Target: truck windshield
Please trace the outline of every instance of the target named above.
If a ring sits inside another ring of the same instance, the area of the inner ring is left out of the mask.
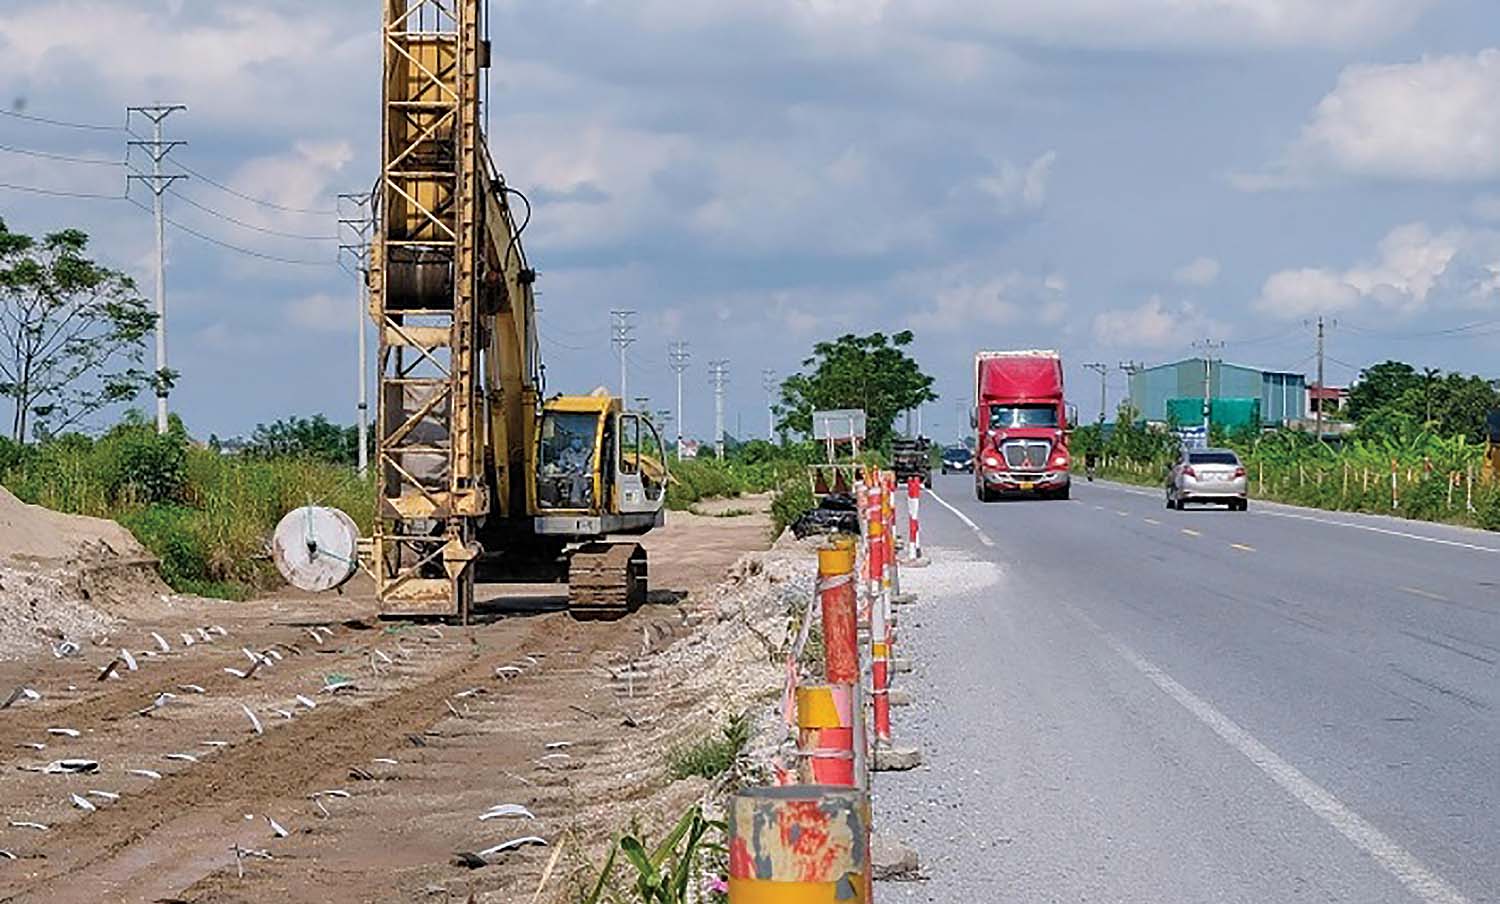
[[[1057,407],[1053,405],[1028,405],[1014,406],[992,405],[990,409],[990,429],[1029,427],[1058,427]]]

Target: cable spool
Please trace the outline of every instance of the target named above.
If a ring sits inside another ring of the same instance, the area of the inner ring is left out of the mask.
[[[306,506],[290,511],[278,524],[272,537],[272,555],[279,570],[288,583],[304,591],[319,592],[335,589],[348,581],[358,570],[358,528],[354,521],[340,509],[317,506]]]

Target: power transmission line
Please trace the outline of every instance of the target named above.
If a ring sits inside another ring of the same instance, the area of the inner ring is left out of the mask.
[[[1204,443],[1208,444],[1211,424],[1212,380],[1212,367],[1215,360],[1215,352],[1224,349],[1224,342],[1205,339],[1192,344],[1194,349],[1203,351],[1205,365],[1204,382],[1203,419]]]
[[[204,175],[200,172],[179,161],[176,165],[182,170],[214,188],[251,203],[285,212],[321,216],[335,216],[339,212],[334,208],[307,208],[285,205],[246,194]]]
[[[0,189],[16,191],[47,196],[94,200],[122,201],[127,199],[126,194],[113,195],[50,189],[6,183],[0,183]]]
[[[715,429],[714,438],[716,458],[723,460],[725,451],[724,410],[724,387],[728,380],[728,359],[722,359],[709,362],[709,372],[715,395]]]
[[[778,387],[775,371],[771,369],[762,369],[762,387],[766,394],[766,401],[768,420],[768,429],[767,438],[768,442],[775,442],[775,413],[772,393]]]
[[[1085,363],[1082,367],[1097,372],[1100,376],[1100,406],[1099,423],[1103,424],[1106,418],[1107,410],[1107,381],[1109,369],[1107,364],[1101,363]]]
[[[611,344],[617,350],[619,359],[620,379],[619,389],[622,403],[628,403],[627,384],[627,366],[626,349],[637,340],[631,334],[636,326],[629,321],[637,312],[633,310],[611,310]]]
[[[171,114],[187,110],[184,104],[169,104],[127,107],[127,124],[132,114],[140,114],[152,123],[152,140],[127,140],[127,150],[132,147],[141,147],[153,161],[151,175],[127,175],[127,189],[130,180],[138,179],[146,183],[152,192],[156,247],[155,264],[155,306],[157,318],[155,325],[156,370],[155,375],[157,426],[159,435],[168,431],[168,396],[172,382],[168,366],[166,328],[167,324],[165,272],[164,193],[175,181],[186,179],[185,175],[163,173],[162,163],[174,149],[186,143],[179,140],[166,140],[163,136],[163,123]]]
[[[683,375],[687,368],[691,356],[686,341],[677,341],[669,344],[668,353],[669,366],[676,373],[677,395],[676,440],[678,461],[682,461],[683,417]]]
[[[338,195],[340,205],[347,203],[354,208],[350,216],[339,218],[339,228],[349,232],[349,241],[340,240],[339,255],[347,254],[353,259],[358,285],[356,296],[357,371],[357,433],[358,443],[357,472],[362,476],[366,474],[368,467],[368,407],[367,346],[367,291],[370,266],[372,233],[375,225],[373,193],[351,194]]]
[[[14,154],[79,164],[113,166],[120,167],[125,165],[124,161],[82,157],[7,145],[0,145],[0,151]]]
[[[168,217],[164,217],[165,223],[180,231],[218,247],[244,255],[273,262],[301,266],[334,267],[338,264],[332,260],[321,261],[305,259],[289,258],[257,251],[233,244],[211,236],[187,226]],[[143,210],[151,210],[133,199],[125,198]]]
[[[31,122],[59,127],[81,130],[122,132],[127,130],[123,127],[118,125],[108,125],[81,123],[52,119],[33,115],[14,110],[0,109],[0,115]]]
[[[340,237],[336,234],[303,234],[289,232],[246,222],[202,204],[183,194],[172,189],[168,189],[169,193],[191,206],[222,220],[243,228],[264,234],[298,240],[315,241],[338,241]]]

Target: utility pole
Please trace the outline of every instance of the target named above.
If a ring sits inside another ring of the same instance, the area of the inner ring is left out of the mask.
[[[768,420],[768,429],[767,438],[768,442],[775,443],[775,416],[773,398],[772,394],[778,385],[775,376],[775,371],[771,369],[762,369],[762,383],[766,396],[766,401]]]
[[[1317,363],[1316,392],[1312,400],[1316,404],[1315,417],[1315,436],[1321,442],[1323,438],[1324,408],[1325,399],[1321,397],[1325,390],[1325,352],[1326,328],[1338,325],[1336,320],[1327,321],[1320,314],[1315,321],[1305,323],[1316,326],[1316,359]]]
[[[354,261],[354,274],[358,279],[356,314],[357,360],[357,473],[363,477],[368,471],[368,395],[367,352],[368,284],[370,257],[370,240],[374,225],[373,193],[345,193],[338,195],[338,204],[341,211],[339,222],[341,233],[347,230],[351,236],[349,241],[339,243],[340,255],[348,254]],[[341,214],[346,206],[353,208],[353,215],[346,217]]]
[[[630,320],[637,312],[633,310],[613,310],[610,312],[612,319],[612,345],[616,348],[619,357],[620,379],[619,393],[623,403],[628,399],[627,384],[626,349],[637,340],[631,335],[635,326]]]
[[[683,419],[683,375],[688,365],[690,357],[687,341],[677,341],[669,344],[668,353],[669,365],[676,375],[677,387],[676,426],[676,447],[678,460],[682,461]]]
[[[715,394],[715,430],[714,437],[716,458],[722,460],[725,454],[724,425],[724,388],[728,378],[728,360],[721,359],[709,362],[709,371]]]
[[[1107,408],[1107,384],[1108,366],[1103,363],[1085,363],[1082,367],[1097,372],[1100,376],[1101,396],[1099,414],[1099,423],[1103,424],[1106,418]]]
[[[187,142],[163,140],[163,121],[173,113],[187,110],[184,104],[127,107],[127,121],[131,114],[139,114],[152,122],[152,140],[131,140],[126,145],[143,148],[152,160],[151,176],[129,174],[126,179],[144,181],[153,192],[156,246],[155,268],[156,284],[156,369],[154,382],[157,399],[157,430],[162,435],[168,430],[168,394],[173,381],[168,366],[166,335],[166,313],[164,213],[164,194],[175,181],[187,179],[187,175],[162,173],[162,164],[170,152]]]
[[[1194,348],[1203,350],[1205,363],[1203,414],[1204,441],[1207,445],[1211,426],[1212,374],[1212,367],[1214,359],[1214,353],[1224,347],[1224,343],[1220,341],[1216,342],[1210,338],[1194,343]]]
[[[1126,395],[1126,400],[1130,403],[1133,411],[1133,399],[1134,397],[1131,386],[1131,379],[1144,369],[1144,365],[1139,362],[1131,361],[1123,361],[1118,363],[1118,369],[1125,374],[1127,382]],[[1138,414],[1144,414],[1144,412],[1138,412]]]

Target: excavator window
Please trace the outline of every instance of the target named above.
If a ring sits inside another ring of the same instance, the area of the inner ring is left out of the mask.
[[[638,447],[638,458],[644,491],[648,499],[655,501],[660,498],[665,489],[666,483],[665,459],[664,448],[655,427],[649,420],[641,419],[640,440]]]
[[[640,471],[640,460],[641,423],[638,416],[632,415],[623,415],[620,420],[621,427],[620,452],[620,471],[624,474],[634,474]]]
[[[594,454],[600,416],[594,412],[544,412],[541,434],[540,459],[538,473],[538,502],[541,508],[562,509],[587,509],[592,507],[595,470]]]

